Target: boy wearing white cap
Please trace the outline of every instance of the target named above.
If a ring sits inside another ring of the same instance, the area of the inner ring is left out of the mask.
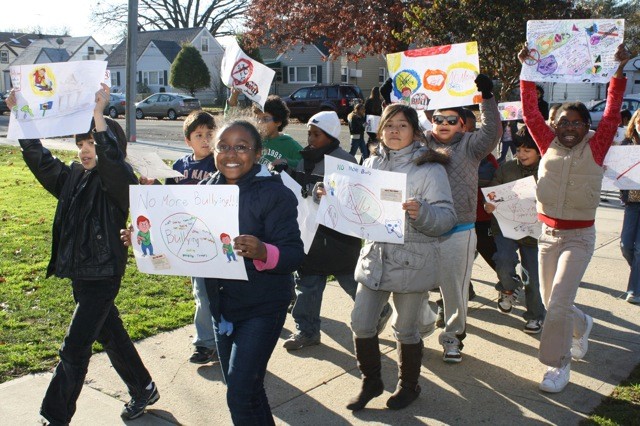
[[[296,291],[297,299],[291,312],[296,324],[297,332],[290,336],[283,346],[289,351],[320,344],[320,313],[322,298],[328,275],[334,275],[340,286],[354,299],[358,283],[354,280],[354,272],[361,246],[360,239],[344,235],[320,224],[311,247],[298,271],[296,279]],[[315,190],[316,184],[322,184],[324,174],[324,156],[328,155],[354,163],[357,159],[340,147],[339,139],[341,128],[340,120],[334,111],[323,111],[312,116],[308,123],[308,146],[301,151],[302,161],[298,164],[293,177],[302,187],[302,197],[313,196],[315,201],[320,202]],[[391,308],[388,304],[383,310],[378,327],[381,332],[391,315]]]

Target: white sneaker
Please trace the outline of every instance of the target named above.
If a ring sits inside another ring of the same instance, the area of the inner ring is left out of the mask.
[[[570,374],[570,363],[561,368],[549,367],[543,378],[542,382],[540,383],[539,388],[542,391],[552,393],[559,393],[566,387],[569,382]]]
[[[586,328],[584,334],[579,338],[573,338],[571,350],[571,355],[574,360],[580,360],[584,357],[587,352],[588,348],[588,338],[592,329],[593,323],[593,318],[590,316],[585,314],[586,318]]]

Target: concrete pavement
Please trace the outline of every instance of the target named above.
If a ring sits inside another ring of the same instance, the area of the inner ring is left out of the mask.
[[[575,302],[595,319],[588,352],[584,360],[572,363],[571,382],[562,393],[553,395],[540,393],[537,388],[545,369],[536,359],[539,336],[523,334],[522,306],[518,306],[511,315],[501,314],[496,307],[495,274],[480,257],[475,263],[472,278],[477,296],[469,305],[468,332],[461,364],[449,365],[442,361],[436,333],[426,339],[421,378],[422,394],[416,402],[404,410],[392,411],[385,408],[386,400],[395,387],[397,376],[395,343],[390,324],[381,336],[385,393],[370,402],[364,411],[353,413],[345,408],[347,401],[358,392],[360,381],[353,353],[349,321],[352,302],[336,283],[330,283],[325,292],[322,313],[322,345],[289,353],[280,346],[295,327],[290,315],[271,359],[266,379],[266,389],[277,424],[308,425],[385,424],[446,424],[467,425],[485,423],[501,425],[578,424],[640,361],[639,307],[623,301],[629,269],[619,250],[619,234],[622,224],[622,210],[614,199],[598,208],[596,251]],[[192,351],[191,340],[193,329],[192,325],[137,342],[137,347],[160,390],[161,398],[142,418],[126,423],[134,425],[200,424],[223,425],[231,424],[225,400],[225,390],[218,363],[200,366],[187,362]],[[119,416],[122,405],[128,398],[125,387],[114,372],[105,353],[93,357],[72,425],[115,425],[124,423]],[[50,372],[25,377],[0,385],[0,425],[34,425],[38,418],[38,408],[50,378]]]

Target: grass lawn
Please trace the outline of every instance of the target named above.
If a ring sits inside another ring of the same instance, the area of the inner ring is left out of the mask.
[[[638,365],[627,379],[620,384],[609,397],[605,398],[601,404],[596,408],[589,418],[581,423],[583,425],[599,425],[603,426],[624,425],[640,425],[640,365]]]
[[[58,350],[64,336],[74,308],[69,280],[53,278],[45,279],[45,272],[49,260],[51,240],[51,226],[57,200],[44,190],[24,164],[18,147],[0,147],[0,278],[0,383],[29,373],[48,370],[56,363]],[[192,320],[194,306],[189,279],[184,277],[154,276],[138,273],[131,253],[126,274],[116,301],[127,329],[134,340],[154,335],[161,331],[170,330],[189,324]],[[55,155],[67,162],[76,156],[73,152],[56,151]],[[96,343],[95,351],[101,347]]]

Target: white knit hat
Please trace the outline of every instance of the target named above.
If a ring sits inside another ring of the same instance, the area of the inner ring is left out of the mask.
[[[312,116],[307,123],[307,127],[313,125],[319,128],[324,131],[328,134],[336,139],[339,139],[341,127],[340,120],[336,112],[332,111],[322,111]]]

